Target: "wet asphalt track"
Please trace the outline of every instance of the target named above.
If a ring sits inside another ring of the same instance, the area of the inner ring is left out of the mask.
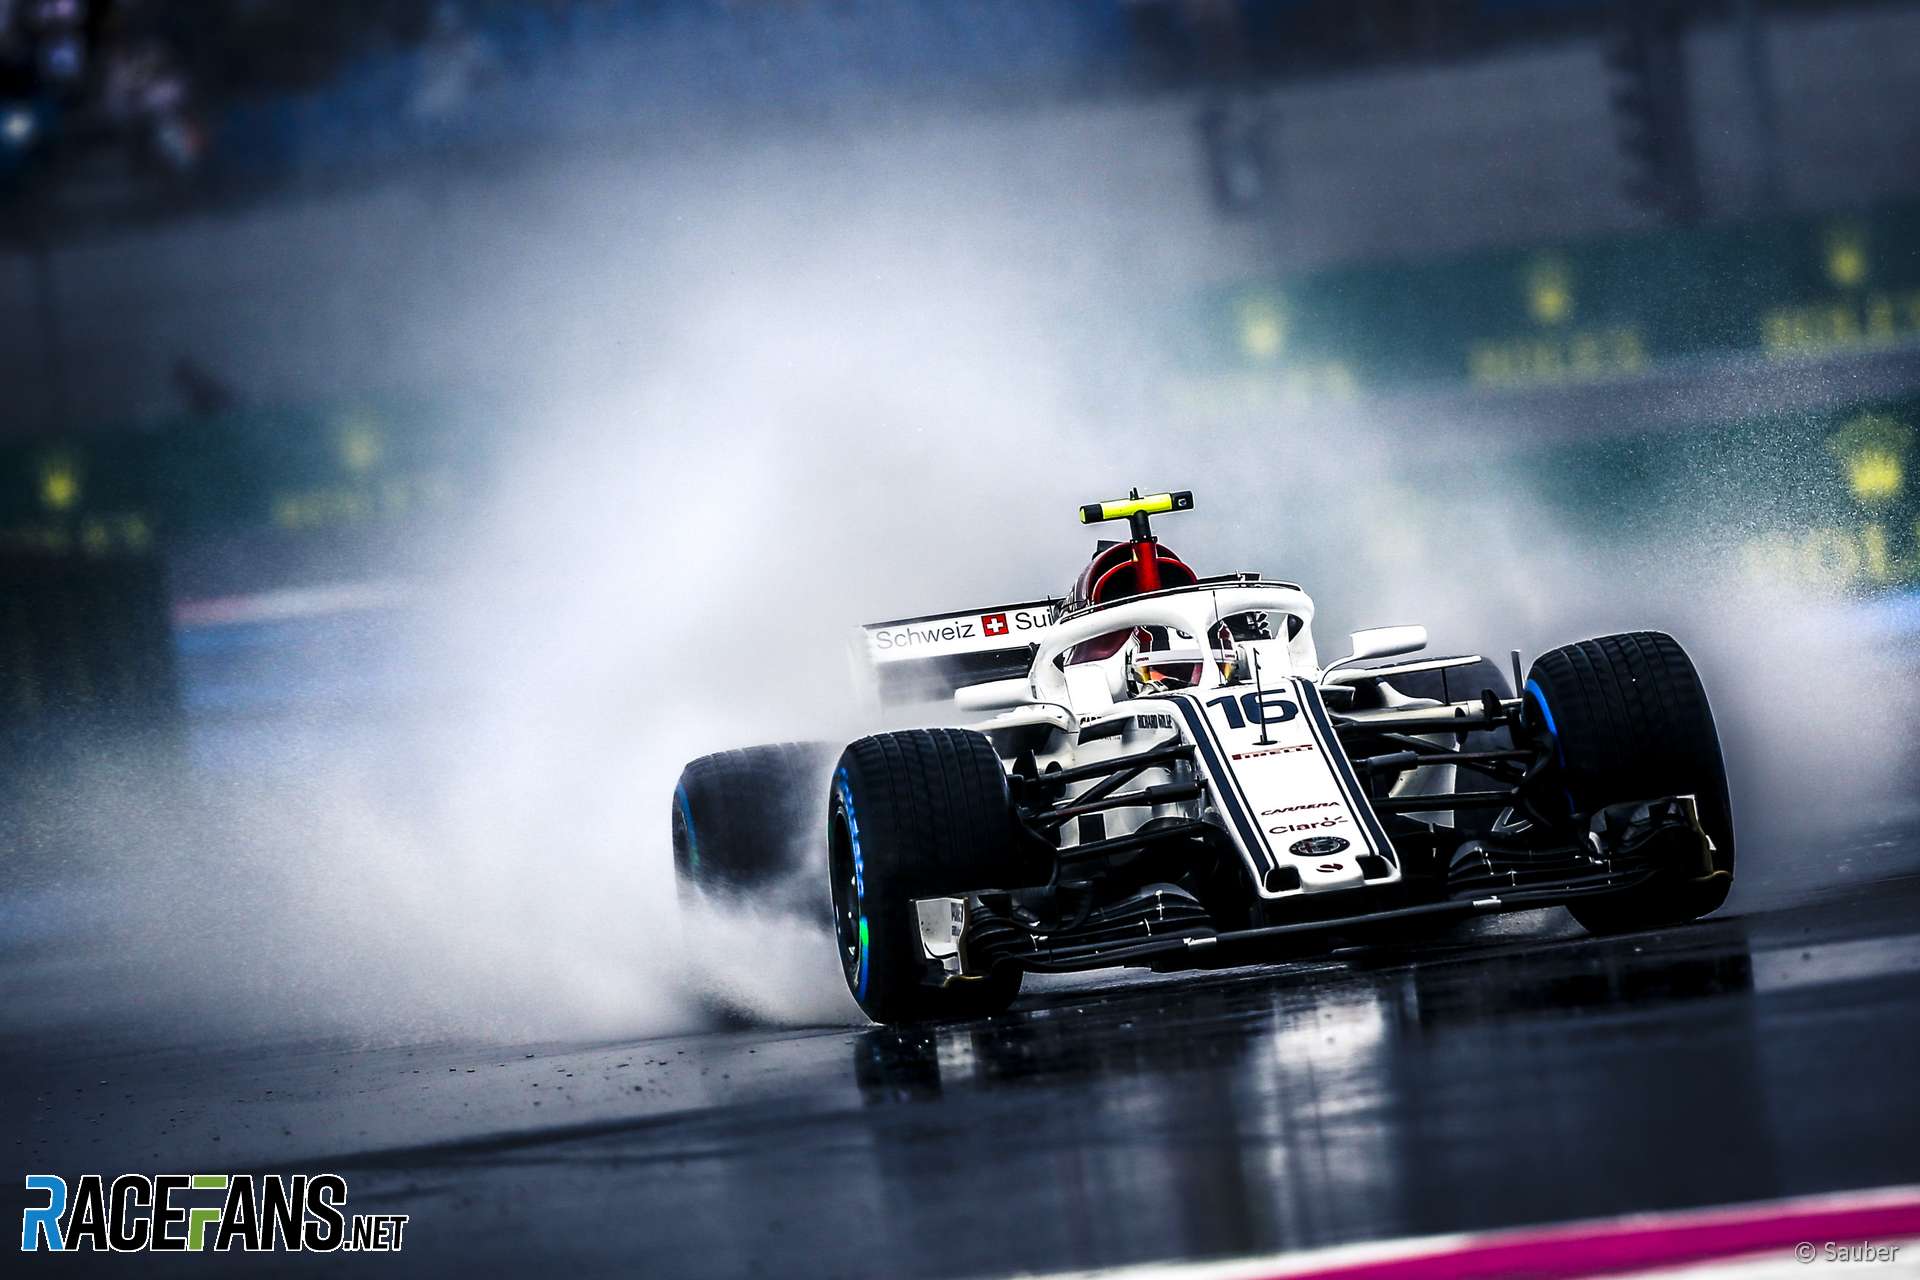
[[[1275,1250],[1920,1180],[1920,832],[1910,820],[1867,829],[1810,859],[1830,872],[1812,889],[1789,869],[1757,887],[1742,915],[1614,941],[1586,938],[1559,912],[1517,917],[1420,949],[1343,953],[1322,961],[1204,975],[1116,975],[1093,986],[1033,992],[1001,1020],[925,1031],[752,1028],[635,1043],[357,1049],[328,1043],[195,1044],[189,1028],[143,1042],[109,1028],[5,1038],[0,1094],[12,1164],[6,1221],[16,1222],[22,1172],[332,1169],[348,1174],[352,1211],[409,1213],[405,1270],[498,1274],[555,1262],[583,1271],[675,1275],[980,1275]],[[173,1257],[169,1270],[204,1272],[209,1259]]]

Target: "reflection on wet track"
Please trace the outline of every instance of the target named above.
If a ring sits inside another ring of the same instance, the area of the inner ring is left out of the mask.
[[[256,1048],[139,1063],[149,1088],[99,1105],[111,1137],[75,1109],[27,1100],[32,1167],[146,1168],[156,1144],[172,1158],[346,1171],[357,1209],[413,1214],[409,1246],[442,1267],[554,1257],[675,1274],[988,1274],[1281,1250],[1919,1181],[1920,877],[1898,875],[1684,928],[1614,939],[1586,938],[1555,912],[1401,948],[1344,952],[1313,962],[1187,976],[1126,976],[1032,993],[1007,1017],[935,1029],[751,1029],[635,1044],[545,1047],[529,1054],[479,1046],[380,1050]]]
[[[1011,1211],[1021,1238],[1075,1204],[1102,1228],[1084,1243],[1096,1257],[1258,1251],[1765,1193],[1776,1160],[1769,1135],[1752,1121],[1765,1113],[1764,1065],[1756,1055],[1753,967],[1744,925],[1734,920],[1647,943],[1563,944],[1553,960],[1531,950],[1412,965],[1232,978],[1121,992],[991,1025],[929,1032],[868,1031],[854,1045],[855,1072],[869,1106],[944,1103],[1020,1121],[966,1131],[944,1157],[974,1170],[1029,1170],[1036,1183]],[[931,1152],[875,1145],[891,1216],[910,1239],[922,1223]],[[1103,1212],[1119,1190],[1130,1207]]]

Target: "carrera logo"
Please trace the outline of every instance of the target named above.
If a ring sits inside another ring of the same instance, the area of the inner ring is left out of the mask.
[[[1289,846],[1289,853],[1295,856],[1306,857],[1322,857],[1339,853],[1349,848],[1349,842],[1343,838],[1330,836],[1320,836],[1300,840]],[[1339,870],[1337,864],[1334,869]]]
[[[1273,816],[1300,811],[1327,808],[1338,808],[1338,803],[1334,801],[1327,801],[1296,804],[1272,808],[1261,811],[1261,816]]]
[[[1009,629],[1007,614],[1003,613],[981,615],[980,622],[983,633],[990,637],[1006,635]]]

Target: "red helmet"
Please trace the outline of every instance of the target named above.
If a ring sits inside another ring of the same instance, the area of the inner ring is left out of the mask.
[[[1102,540],[1098,545],[1092,560],[1078,578],[1061,608],[1062,615],[1071,615],[1094,605],[1109,603],[1140,594],[1139,568],[1135,561],[1135,548],[1132,542]],[[1151,545],[1159,571],[1161,589],[1194,585],[1199,580],[1194,571],[1169,549],[1156,542]]]
[[[1129,542],[1101,541],[1087,568],[1081,573],[1061,608],[1061,616],[1070,616],[1096,605],[1106,604],[1141,594],[1139,566],[1135,563],[1135,544]],[[1076,645],[1065,659],[1070,664],[1104,660],[1120,650],[1134,633],[1131,629],[1122,629]],[[1159,570],[1161,589],[1190,586],[1198,582],[1197,574],[1174,553],[1157,542],[1150,544]]]

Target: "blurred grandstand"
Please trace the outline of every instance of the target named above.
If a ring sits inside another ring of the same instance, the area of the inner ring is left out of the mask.
[[[1570,43],[1598,48],[1610,71],[1615,135],[1636,204],[1681,220],[1726,212],[1728,202],[1704,190],[1693,125],[1711,104],[1690,101],[1692,80],[1724,74],[1712,37],[1729,34],[1758,156],[1758,195],[1773,201],[1784,166],[1778,80],[1791,92],[1801,26],[1887,5],[1747,0],[1366,0],[917,0],[400,0],[313,5],[260,0],[209,0],[186,7],[152,0],[7,0],[0,4],[0,141],[14,201],[36,192],[67,232],[85,222],[177,209],[179,201],[257,192],[262,184],[375,176],[389,165],[626,140],[658,132],[678,119],[789,120],[796,112],[853,117],[907,105],[1000,106],[1197,91],[1214,95],[1201,128],[1218,161],[1222,204],[1258,204],[1249,174],[1263,145],[1229,99],[1291,84],[1405,67],[1454,65]],[[167,180],[194,173],[190,194]]]
[[[0,440],[0,539],[15,557],[164,560],[186,621],[235,616],[210,599],[322,610],[407,570],[405,550],[456,507],[511,426],[491,410],[513,370],[497,348],[395,355],[455,317],[510,304],[490,274],[499,247],[469,211],[558,167],[567,186],[646,215],[647,193],[733,181],[699,144],[745,148],[791,189],[831,140],[872,132],[907,150],[928,121],[1005,208],[1039,201],[1083,230],[1087,254],[1127,264],[1167,356],[1156,390],[1180,426],[1251,431],[1301,407],[1426,439],[1432,424],[1518,452],[1539,492],[1617,536],[1666,537],[1646,516],[1740,508],[1739,556],[1847,594],[1902,601],[1920,586],[1920,509],[1909,475],[1920,456],[1920,10],[1911,4],[1669,0],[371,0],[315,5],[276,0],[0,0],[0,376],[13,391]],[[1672,486],[1705,456],[1742,473],[1715,492],[1616,511],[1602,485],[1556,482],[1604,467]],[[563,244],[548,249],[556,275],[590,279],[599,265]],[[355,294],[409,298],[410,319],[360,314]]]

